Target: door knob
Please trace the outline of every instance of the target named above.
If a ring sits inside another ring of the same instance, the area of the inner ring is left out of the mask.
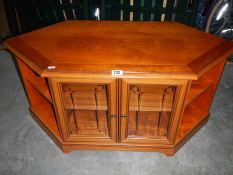
[[[125,118],[126,116],[126,114],[121,114],[121,118]]]

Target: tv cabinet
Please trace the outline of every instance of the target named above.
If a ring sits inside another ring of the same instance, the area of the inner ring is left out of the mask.
[[[63,152],[92,149],[97,150],[155,151],[161,152],[171,156],[202,126],[207,122],[209,115],[209,109],[227,57],[233,50],[232,43],[178,23],[172,22],[123,22],[103,21],[99,22],[93,21],[67,21],[8,39],[4,44],[15,56],[30,105],[30,109],[32,116]]]

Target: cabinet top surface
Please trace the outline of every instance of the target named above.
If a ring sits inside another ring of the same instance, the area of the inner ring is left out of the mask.
[[[66,21],[9,39],[5,43],[6,47],[10,49],[15,54],[33,68],[40,74],[46,76],[51,76],[61,73],[94,72],[107,72],[113,69],[121,69],[127,72],[142,72],[166,74],[174,73],[175,74],[181,74],[192,77],[196,76],[200,71],[210,64],[212,64],[223,55],[232,51],[232,43],[181,24],[173,22],[136,22],[104,21]]]

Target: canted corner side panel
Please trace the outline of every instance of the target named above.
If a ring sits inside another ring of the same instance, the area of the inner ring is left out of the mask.
[[[184,100],[188,84],[188,80],[168,80],[154,79],[150,78],[146,79],[123,78],[121,81],[121,91],[120,98],[121,96],[120,106],[120,128],[121,142],[128,143],[144,143],[153,144],[158,143],[169,144],[173,144],[180,117],[182,112],[183,106],[183,100]]]
[[[50,80],[51,86],[53,90],[53,95],[56,107],[57,114],[60,121],[60,124],[63,135],[63,139],[66,141],[85,142],[112,142],[116,141],[117,133],[117,90],[117,83],[116,79],[112,78],[88,79],[77,78],[73,79],[59,78],[51,78]]]

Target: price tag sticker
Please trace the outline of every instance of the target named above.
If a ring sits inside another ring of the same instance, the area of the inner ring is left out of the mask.
[[[48,66],[48,69],[55,69],[57,67],[55,66]]]
[[[123,70],[112,70],[112,76],[116,76],[123,75]]]

